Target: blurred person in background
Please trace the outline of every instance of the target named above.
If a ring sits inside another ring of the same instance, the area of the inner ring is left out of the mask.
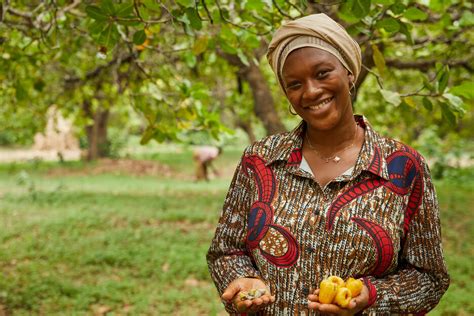
[[[196,181],[204,180],[209,182],[209,169],[213,169],[212,170],[215,176],[219,176],[219,171],[213,166],[213,162],[222,152],[222,148],[213,146],[198,146],[193,149],[193,159],[195,163],[196,173]]]

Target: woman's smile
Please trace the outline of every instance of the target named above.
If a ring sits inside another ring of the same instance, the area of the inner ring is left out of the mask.
[[[326,108],[326,104],[329,107],[334,99],[334,97],[328,97],[330,98],[326,98],[319,102],[314,104],[309,105],[304,107],[305,110],[309,110],[313,112],[319,112],[320,109]]]

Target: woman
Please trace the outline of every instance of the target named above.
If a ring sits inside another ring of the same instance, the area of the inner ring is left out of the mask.
[[[269,315],[325,314],[352,315],[357,313],[394,314],[423,314],[434,307],[448,287],[449,280],[442,252],[438,205],[426,162],[415,150],[395,140],[383,137],[374,131],[365,117],[352,115],[351,92],[361,68],[360,48],[341,26],[324,14],[316,14],[287,23],[278,30],[271,42],[267,56],[282,88],[295,111],[302,119],[302,123],[291,132],[267,137],[246,149],[233,178],[216,232],[207,256],[210,271],[229,313],[248,312]],[[319,282],[330,275],[363,278],[363,291],[345,308],[318,302]],[[260,298],[241,300],[240,293],[254,288],[265,288],[268,292]]]

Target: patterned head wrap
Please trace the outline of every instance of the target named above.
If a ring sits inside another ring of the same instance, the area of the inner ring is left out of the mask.
[[[282,78],[282,69],[288,55],[293,51],[299,48],[306,47],[315,47],[326,51],[334,55],[349,72],[354,76],[355,81],[360,73],[362,63],[361,56],[361,51],[357,42],[353,39],[342,26],[323,13],[307,16],[287,23],[283,25],[275,32],[268,49],[267,58],[279,81],[281,88],[285,91]]]

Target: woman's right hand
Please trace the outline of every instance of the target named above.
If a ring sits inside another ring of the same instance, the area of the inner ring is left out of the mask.
[[[233,303],[236,308],[239,312],[256,312],[264,308],[275,301],[275,297],[271,295],[268,286],[261,280],[257,278],[238,278],[230,283],[220,298],[229,303]],[[243,291],[249,291],[253,289],[266,289],[267,292],[262,296],[258,298],[249,299],[242,301],[239,296],[239,293]]]

